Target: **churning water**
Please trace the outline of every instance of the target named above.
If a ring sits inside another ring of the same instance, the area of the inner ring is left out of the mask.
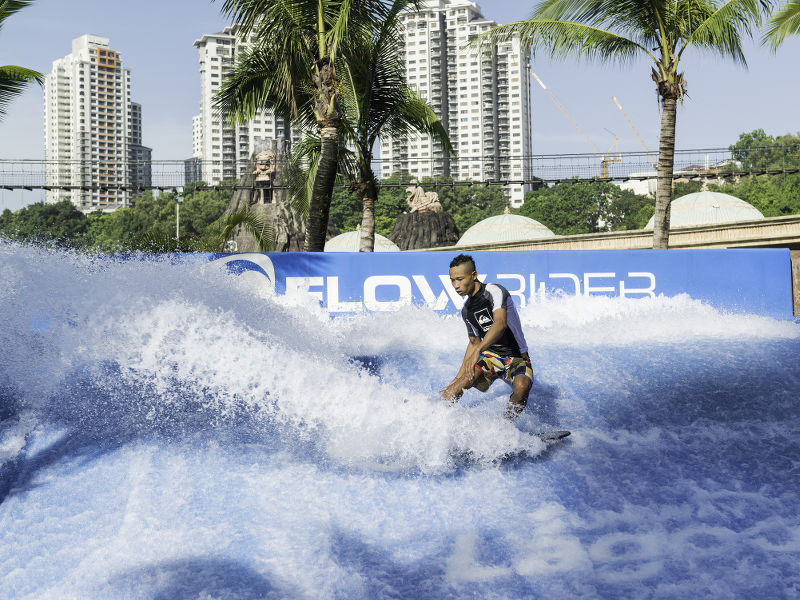
[[[530,404],[515,425],[502,418],[507,389],[497,382],[486,395],[471,391],[453,408],[434,399],[460,362],[466,343],[463,323],[422,308],[330,320],[318,307],[256,298],[236,278],[199,265],[152,260],[115,261],[0,243],[0,599],[521,598],[787,598],[800,596],[800,324],[753,316],[724,314],[686,297],[646,299],[574,298],[527,306],[521,313],[537,375]],[[529,433],[554,428],[571,429],[573,436],[546,451]]]

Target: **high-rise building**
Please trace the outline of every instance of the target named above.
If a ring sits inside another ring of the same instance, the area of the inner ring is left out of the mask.
[[[457,155],[448,159],[439,145],[426,135],[414,134],[401,138],[381,137],[380,176],[386,177],[397,171],[406,171],[417,176],[449,175],[458,180],[529,181],[532,176],[531,111],[529,84],[530,53],[516,38],[487,49],[468,46],[469,41],[497,24],[484,18],[477,4],[466,0],[423,0],[418,11],[409,10],[401,17],[403,28],[403,55],[408,83],[429,103],[444,125]],[[506,195],[514,207],[522,204],[527,186],[517,183],[505,186]]]
[[[136,189],[146,188],[152,185],[152,149],[142,145],[142,109],[140,104],[131,102],[130,106],[129,149],[129,169],[131,186]],[[134,191],[135,194],[140,192]]]
[[[130,102],[130,70],[123,67],[120,53],[111,49],[107,38],[85,34],[72,42],[72,53],[53,62],[52,71],[46,76],[44,100],[45,157],[47,164],[47,185],[54,187],[47,192],[47,201],[52,202],[69,199],[82,211],[109,210],[129,205],[133,193],[128,188],[134,185],[150,185],[150,149],[142,145],[141,126],[141,106]]]
[[[245,49],[250,41],[238,35],[236,26],[224,28],[222,32],[204,35],[193,43],[198,48],[201,80],[200,113],[193,118],[193,158],[200,160],[202,179],[213,186],[223,180],[238,179],[243,175],[252,153],[270,147],[273,140],[297,141],[297,134],[290,125],[289,121],[278,117],[268,110],[260,112],[246,124],[229,126],[216,108],[214,101],[216,94],[232,67],[238,53]]]

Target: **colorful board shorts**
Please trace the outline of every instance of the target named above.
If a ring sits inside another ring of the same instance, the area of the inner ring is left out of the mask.
[[[533,381],[533,373],[528,353],[523,353],[522,356],[512,356],[504,357],[489,351],[484,351],[475,366],[475,368],[481,371],[484,376],[475,383],[474,387],[485,393],[492,383],[497,379],[501,379],[510,385],[513,385],[513,379],[518,375],[525,374]]]

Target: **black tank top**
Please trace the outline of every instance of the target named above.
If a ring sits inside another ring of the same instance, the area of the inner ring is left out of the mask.
[[[507,312],[507,325],[501,336],[488,350],[503,356],[520,356],[528,350],[515,305],[508,291],[501,285],[492,283],[488,284],[481,283],[478,291],[473,296],[468,297],[462,309],[462,317],[466,323],[468,336],[482,339],[494,323],[493,312],[499,308],[504,308]]]

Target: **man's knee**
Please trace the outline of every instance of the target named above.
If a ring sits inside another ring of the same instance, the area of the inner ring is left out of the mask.
[[[527,396],[532,386],[532,382],[530,378],[526,375],[520,375],[515,378],[514,382],[514,391],[521,395]]]

